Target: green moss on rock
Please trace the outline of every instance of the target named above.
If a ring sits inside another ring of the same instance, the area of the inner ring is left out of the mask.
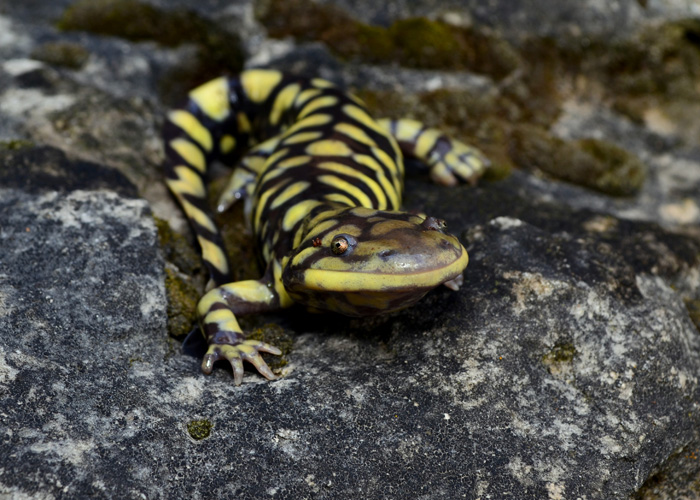
[[[31,141],[20,139],[14,139],[16,140],[0,141],[0,151],[4,150],[7,151],[11,151],[34,147],[36,145]]]
[[[203,273],[203,268],[200,255],[194,249],[187,241],[185,237],[173,231],[167,221],[157,218],[154,218],[158,233],[159,243],[163,252],[165,259],[179,269],[183,273],[189,276]]]
[[[508,137],[506,123],[497,116],[501,113],[498,101],[494,95],[478,95],[465,90],[442,89],[418,94],[401,94],[394,92],[359,89],[356,93],[363,101],[373,116],[393,118],[414,118],[430,126],[435,127],[466,143],[478,148],[491,160],[491,166],[486,170],[484,178],[490,180],[503,179],[510,174],[512,167],[510,157],[505,153]]]
[[[155,218],[156,226],[158,230],[159,242],[165,258],[171,264],[165,267],[165,287],[167,302],[168,331],[171,336],[177,338],[182,338],[188,334],[197,321],[196,312],[196,306],[204,286],[205,277],[201,263],[201,258],[187,242],[185,238],[172,230],[166,221]]]
[[[164,46],[173,47],[186,43],[195,44],[198,49],[196,58],[189,59],[166,75],[160,83],[160,92],[166,104],[172,104],[180,99],[184,92],[199,84],[224,73],[236,73],[242,70],[245,55],[239,37],[192,11],[181,9],[166,10],[138,0],[78,0],[65,10],[57,23],[58,28],[65,31],[84,31],[97,34],[119,37],[134,41],[154,41]]]
[[[190,436],[195,440],[202,440],[209,437],[212,429],[213,429],[213,424],[208,420],[205,419],[201,420],[193,420],[187,423],[187,430]]]
[[[36,47],[31,54],[31,58],[56,66],[65,67],[71,69],[79,69],[83,67],[89,58],[89,51],[84,47],[78,43],[59,41],[42,44]]]
[[[300,41],[321,41],[340,57],[378,64],[396,63],[408,67],[455,70],[469,70],[490,75],[496,79],[502,79],[520,65],[520,57],[507,41],[494,33],[480,29],[459,27],[421,17],[398,20],[387,28],[365,24],[355,19],[337,6],[317,3],[310,0],[267,0],[258,4],[257,17],[267,27],[269,36],[277,38],[292,37]]]
[[[167,301],[168,330],[170,335],[177,338],[182,338],[188,334],[197,321],[196,310],[199,294],[195,287],[178,276],[172,269],[165,268],[166,280],[165,285]]]
[[[389,27],[387,35],[395,48],[397,57],[402,64],[409,67],[430,68],[452,68],[460,65],[461,48],[457,37],[453,32],[452,27],[443,23],[432,21],[425,18],[411,18],[396,21]]]
[[[510,134],[509,153],[514,163],[520,167],[529,170],[539,170],[556,178],[596,190],[612,196],[630,196],[636,194],[642,187],[646,174],[646,168],[634,155],[615,145],[605,141],[594,139],[588,139],[576,141],[565,141],[550,134],[542,128],[532,125],[523,124],[514,127]]]
[[[231,266],[231,275],[235,281],[251,279],[259,279],[261,275],[260,260],[254,238],[245,220],[244,203],[240,202],[235,204],[224,213],[214,213],[214,218],[217,226],[220,230]],[[209,205],[213,207],[217,204],[222,191],[228,185],[229,175],[224,175],[210,182],[209,189]]]
[[[593,187],[601,192],[615,196],[632,196],[640,191],[646,178],[646,167],[635,155],[620,147],[607,141],[596,139],[583,139],[575,142],[576,146],[596,160],[596,167],[592,174]]]
[[[133,41],[155,41],[166,46],[176,46],[186,41],[204,41],[206,37],[206,29],[212,28],[201,17],[191,12],[178,10],[166,11],[147,3],[136,0],[78,0],[66,9],[56,24],[59,29],[67,31],[76,30],[124,38]]]
[[[689,315],[692,321],[698,330],[700,330],[700,299],[685,299],[684,301]]]
[[[293,339],[283,328],[275,324],[266,324],[261,327],[255,329],[246,335],[248,339],[259,340],[270,344],[282,350],[282,356],[278,356],[262,353],[263,358],[271,369],[275,371],[287,365],[287,355],[291,352],[293,345]]]
[[[542,356],[542,362],[553,376],[567,380],[573,380],[573,362],[577,352],[574,344],[565,342],[561,342],[554,345],[546,354]]]

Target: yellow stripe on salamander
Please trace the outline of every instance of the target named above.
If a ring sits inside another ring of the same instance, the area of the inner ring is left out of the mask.
[[[188,164],[197,169],[200,173],[204,173],[206,169],[206,160],[204,155],[200,149],[195,144],[188,140],[183,138],[178,138],[170,141],[169,145],[179,154],[181,158],[185,160]]]
[[[319,168],[357,179],[357,183],[362,182],[371,190],[377,200],[377,208],[383,210],[387,208],[387,199],[384,190],[380,187],[378,183],[368,176],[349,166],[334,162],[323,162],[317,165]]]
[[[188,112],[183,110],[170,111],[167,118],[173,123],[179,127],[198,143],[199,143],[206,152],[212,152],[213,142],[211,134],[207,128],[203,126],[199,120],[195,116]]]
[[[220,145],[220,150],[223,154],[227,154],[231,152],[236,146],[236,141],[234,137],[230,135],[225,135],[221,138]]]
[[[296,122],[286,130],[283,135],[285,139],[294,134],[298,133],[299,130],[310,127],[314,127],[324,125],[330,123],[333,119],[332,115],[318,113],[307,117],[301,120]]]
[[[341,133],[358,142],[371,146],[378,146],[373,139],[367,135],[365,131],[358,127],[349,123],[342,122],[335,126],[335,130]]]
[[[302,119],[317,110],[325,107],[332,106],[338,103],[337,97],[333,96],[322,96],[324,97],[319,97],[306,104],[302,110],[298,113],[298,119]]]
[[[296,267],[300,265],[307,259],[314,254],[318,252],[321,249],[319,248],[311,246],[304,249],[293,257],[291,264]]]
[[[262,103],[267,99],[274,88],[279,84],[282,79],[282,73],[272,70],[250,70],[242,73],[240,77],[241,84],[246,93],[247,97],[252,101],[256,103]]]
[[[423,127],[422,123],[415,120],[405,119],[401,119],[396,122],[396,132],[395,136],[398,140],[403,141],[413,141],[420,131],[421,131]]]
[[[391,178],[395,191],[398,193],[402,191],[401,179],[403,178],[403,163],[401,157],[397,157],[397,162],[394,162],[392,158],[384,151],[380,148],[372,148],[372,152],[376,159],[384,165],[386,169],[393,173]]]
[[[223,274],[228,274],[228,268],[227,259],[221,247],[202,237],[198,237],[197,239],[202,251],[202,255],[203,259],[209,262]]]
[[[270,206],[270,209],[274,209],[278,207],[309,188],[310,183],[306,181],[298,181],[288,186],[280,193],[276,196],[274,200]]]
[[[270,113],[270,125],[277,126],[283,113],[290,109],[300,91],[300,85],[298,84],[287,85],[277,96]]]
[[[374,273],[363,273],[343,271],[332,271],[320,269],[309,269],[305,271],[303,280],[306,288],[312,290],[348,292],[378,292],[409,288],[432,288],[458,275],[467,266],[468,260],[467,252],[462,245],[461,257],[448,266],[419,273],[392,274]]]
[[[228,79],[225,77],[221,77],[210,81],[198,87],[190,92],[189,96],[207,116],[216,121],[222,121],[229,116],[230,112]]]
[[[279,184],[272,187],[268,189],[260,195],[255,207],[255,211],[254,226],[257,232],[261,225],[262,215],[268,200],[271,197],[288,183],[291,179],[285,179]]]
[[[297,223],[307,216],[312,209],[321,204],[321,202],[314,200],[306,200],[298,203],[287,210],[283,218],[282,229],[285,231],[291,231]]]
[[[325,89],[330,88],[334,88],[335,84],[327,80],[320,78],[314,78],[311,80],[311,84],[316,87]]]
[[[362,207],[372,207],[372,201],[365,193],[355,186],[352,185],[346,181],[334,175],[322,175],[317,178],[322,183],[329,185],[354,197]]]
[[[325,200],[343,204],[349,206],[353,206],[356,204],[351,199],[344,195],[339,193],[331,193],[324,196]]]
[[[244,112],[238,112],[237,117],[238,129],[239,133],[246,134],[250,133],[252,130],[252,126],[248,117]]]
[[[327,230],[331,228],[337,224],[337,220],[333,219],[327,220],[322,222],[318,224],[312,225],[313,230],[306,235],[305,241],[313,239],[319,234],[321,234]]]
[[[415,148],[414,148],[416,156],[420,158],[427,158],[430,151],[435,145],[440,136],[440,132],[435,129],[428,129],[421,133],[416,142]]]
[[[204,198],[206,195],[206,190],[203,182],[201,178],[197,173],[187,166],[182,165],[174,168],[173,172],[177,175],[178,179],[167,179],[166,182],[173,193],[181,200],[187,202],[182,197],[182,195],[190,195],[199,198]]]
[[[308,132],[299,132],[288,137],[282,142],[286,145],[288,145],[314,141],[318,139],[323,136],[323,133],[319,131],[310,131]]]
[[[312,156],[349,156],[353,154],[353,151],[349,148],[345,142],[334,139],[323,140],[314,142],[308,145],[306,149],[306,153]]]
[[[284,257],[280,263],[277,259],[273,263],[273,280],[274,288],[277,293],[280,307],[285,308],[291,306],[293,302],[292,298],[290,297],[285,288],[282,279],[282,272],[290,257]]]
[[[399,194],[397,192],[395,185],[391,184],[386,176],[385,170],[382,167],[372,156],[355,154],[352,159],[357,163],[368,167],[375,171],[377,179],[381,185],[390,202],[390,208],[394,210],[398,210],[401,202]]]
[[[307,89],[301,92],[297,97],[294,103],[295,106],[300,107],[304,105],[308,101],[322,94],[322,90],[314,88],[310,89]]]

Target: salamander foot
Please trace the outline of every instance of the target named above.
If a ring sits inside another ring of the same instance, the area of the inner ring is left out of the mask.
[[[215,361],[224,360],[228,360],[233,369],[234,383],[239,386],[242,382],[244,370],[243,365],[243,360],[251,363],[257,370],[262,375],[269,380],[274,380],[276,377],[263,359],[260,353],[268,353],[276,355],[281,355],[281,351],[277,348],[267,343],[256,340],[245,340],[240,343],[235,345],[227,344],[210,344],[208,350],[203,359],[201,367],[202,371],[206,374],[211,374]]]

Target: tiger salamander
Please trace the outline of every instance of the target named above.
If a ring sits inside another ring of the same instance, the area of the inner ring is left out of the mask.
[[[400,211],[404,171],[403,154],[415,157],[427,165],[434,181],[446,185],[476,180],[488,163],[479,151],[412,120],[373,120],[360,100],[321,78],[305,79],[270,70],[247,70],[236,78],[221,77],[190,91],[186,105],[169,113],[164,129],[166,183],[182,207],[196,235],[212,288],[200,299],[197,309],[208,350],[202,361],[202,371],[210,374],[216,361],[227,360],[233,368],[234,383],[242,383],[244,361],[250,362],[266,379],[276,378],[259,353],[281,354],[277,347],[245,338],[236,316],[275,310],[299,303],[312,310],[327,310],[351,316],[373,315],[408,307],[441,283],[457,289],[468,261],[467,253],[456,237],[446,232],[443,220]],[[261,279],[233,282],[223,242],[207,202],[206,174],[214,159],[229,165],[239,161],[217,209],[223,211],[238,199],[245,199],[245,208],[266,268]]]

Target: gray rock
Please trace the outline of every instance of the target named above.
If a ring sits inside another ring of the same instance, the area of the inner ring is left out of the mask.
[[[698,241],[667,233],[653,225],[613,220],[618,230],[596,234],[600,215],[567,213],[518,197],[516,181],[452,190],[409,183],[409,203],[416,208],[435,207],[458,233],[466,231],[473,252],[466,285],[457,293],[439,289],[414,308],[387,318],[343,321],[336,317],[310,318],[295,312],[278,319],[298,336],[281,380],[269,384],[249,373],[242,388],[235,388],[226,369],[209,378],[198,373],[196,360],[172,351],[166,339],[162,267],[149,208],[107,169],[68,160],[53,149],[30,149],[2,156],[10,171],[3,180],[2,227],[2,351],[3,433],[0,481],[5,494],[51,497],[93,496],[164,498],[210,496],[424,497],[517,498],[626,498],[680,448],[690,452],[698,445],[698,380],[700,341],[680,298],[667,283],[698,272]],[[209,439],[194,441],[185,430],[189,422],[204,419],[214,424]],[[482,218],[478,211],[511,213],[474,227],[462,218]],[[119,191],[104,189],[104,178]],[[502,210],[507,198],[513,208]]]
[[[698,6],[691,0],[626,0],[611,2],[596,0],[564,0],[543,2],[532,0],[509,0],[484,2],[477,0],[393,0],[382,2],[367,0],[325,0],[325,3],[333,3],[353,12],[365,21],[375,24],[388,25],[395,20],[415,16],[442,17],[455,23],[466,25],[476,23],[491,26],[498,29],[510,40],[524,35],[553,36],[571,35],[578,36],[620,36],[652,20],[698,16]]]
[[[209,378],[199,373],[199,361],[180,352],[180,343],[167,337],[164,265],[151,212],[174,223],[181,219],[161,185],[157,168],[158,114],[164,110],[155,97],[156,72],[189,53],[84,34],[59,34],[49,24],[68,2],[43,5],[33,15],[21,1],[4,8],[0,23],[0,137],[53,144],[0,151],[0,498],[28,498],[550,498],[615,499],[697,497],[700,445],[700,336],[685,306],[700,303],[700,216],[691,210],[700,204],[698,144],[677,144],[598,107],[567,105],[551,131],[564,138],[603,137],[636,152],[651,170],[640,196],[619,200],[518,171],[506,180],[450,189],[434,186],[419,176],[408,179],[405,207],[443,217],[469,248],[471,260],[460,291],[436,290],[411,309],[383,317],[359,319],[308,315],[297,309],[247,321],[250,326],[273,323],[295,342],[275,383],[247,371],[242,387],[233,386],[230,370],[220,367]],[[500,26],[522,33],[531,25],[545,32],[570,29],[570,24],[628,27],[642,19],[691,12],[690,3],[616,2],[617,8],[593,2],[536,6],[528,2],[480,2],[469,14],[478,23],[499,13]],[[343,64],[320,45],[291,46],[279,64],[292,70],[317,68],[325,77],[350,84],[418,91],[446,86],[497,93],[490,79],[474,75]],[[28,60],[32,48],[46,38],[80,40],[91,48],[91,63],[77,71]],[[373,2],[387,19],[424,13],[436,16],[455,8],[447,2]],[[214,1],[196,4],[177,1],[223,19],[245,11],[251,4]],[[250,20],[242,19],[248,30],[260,30]],[[380,16],[365,9],[358,16]]]
[[[0,210],[0,325],[0,378],[1,410],[0,493],[17,499],[32,496],[45,498],[127,494],[120,483],[99,478],[98,471],[113,467],[121,459],[112,453],[124,449],[143,408],[134,402],[140,398],[139,366],[165,357],[169,349],[163,326],[165,321],[163,264],[156,243],[154,223],[147,202],[138,198],[132,185],[118,172],[93,164],[68,161],[62,153],[48,147],[1,153]]]

